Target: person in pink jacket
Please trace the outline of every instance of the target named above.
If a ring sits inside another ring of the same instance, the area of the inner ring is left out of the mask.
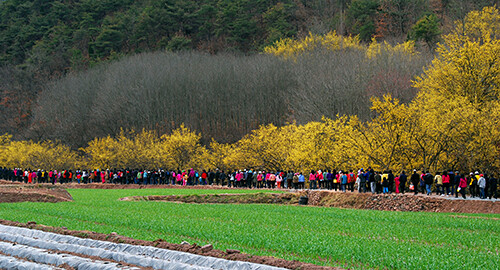
[[[241,181],[243,177],[243,174],[241,170],[240,170],[236,173],[235,178],[235,183],[236,187],[241,187]]]
[[[31,179],[32,177],[32,182],[35,183],[37,182],[37,172],[35,171],[32,172],[32,176]]]
[[[182,185],[182,172],[180,171],[178,171],[176,175],[176,179],[177,185]]]
[[[400,192],[399,188],[400,184],[400,177],[398,176],[396,177],[395,178],[395,182],[396,194],[399,194]]]
[[[312,170],[309,176],[310,189],[315,189],[317,188],[316,177],[316,173],[313,171]]]
[[[443,189],[443,193],[448,196],[449,194],[450,196],[450,180],[451,180],[449,175],[447,171],[443,171],[442,176]]]

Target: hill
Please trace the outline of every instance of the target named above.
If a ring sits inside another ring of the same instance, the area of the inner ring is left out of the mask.
[[[0,133],[10,132],[22,139],[32,120],[33,106],[46,84],[71,73],[90,69],[105,61],[113,60],[143,52],[193,50],[215,54],[223,52],[254,54],[276,41],[288,37],[303,37],[310,33],[326,33],[333,30],[342,35],[359,35],[363,41],[368,41],[373,37],[390,41],[401,41],[412,35],[412,26],[426,14],[435,14],[439,21],[440,31],[446,32],[453,20],[462,18],[467,12],[497,2],[490,0],[464,1],[454,0],[397,0],[283,0],[279,1],[249,0],[102,0],[49,1],[29,0],[6,0],[0,2]]]

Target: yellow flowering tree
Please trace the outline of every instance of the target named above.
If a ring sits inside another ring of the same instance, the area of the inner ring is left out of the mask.
[[[294,39],[290,38],[282,39],[269,46],[264,48],[264,52],[270,54],[284,58],[294,60],[298,55],[320,49],[324,49],[334,51],[345,49],[356,49],[360,50],[364,47],[360,45],[360,41],[358,36],[349,36],[347,37],[339,36],[334,30],[324,35],[316,35],[311,33],[307,36],[301,39]]]
[[[272,124],[263,126],[253,131],[237,142],[236,148],[238,153],[238,156],[235,161],[235,166],[242,168],[267,168],[273,170],[281,169],[287,166],[287,157],[288,153],[285,148],[290,144],[287,144],[288,139],[281,130],[282,129]]]
[[[88,143],[88,147],[81,149],[87,156],[88,160],[87,164],[90,168],[97,169],[107,169],[120,166],[117,159],[117,154],[119,151],[119,145],[117,141],[109,136],[102,138],[96,138]]]
[[[358,164],[365,166],[370,166],[380,170],[405,168],[411,163],[411,159],[408,155],[408,142],[411,135],[415,132],[416,128],[410,118],[408,106],[399,103],[398,99],[393,99],[389,94],[382,98],[384,99],[372,98],[372,109],[377,115],[372,121],[364,122],[359,121],[357,118],[353,118],[349,123],[351,130],[345,137],[358,157]]]
[[[486,168],[499,168],[494,157],[498,157],[498,140],[495,136],[498,132],[500,119],[498,115],[500,94],[500,43],[498,39],[500,35],[500,12],[494,7],[487,7],[480,11],[471,11],[463,21],[457,21],[454,30],[443,38],[444,42],[438,45],[436,58],[422,76],[417,77],[413,85],[421,90],[412,105],[420,123],[420,136],[414,138],[411,149],[417,152],[423,166],[438,169],[456,166],[469,169]]]
[[[231,157],[234,153],[234,149],[233,145],[229,144],[225,144],[219,143],[213,139],[212,140],[209,145],[209,149],[203,153],[201,160],[202,160],[202,167],[206,169],[211,169],[218,168],[224,170],[232,169]]]
[[[165,160],[163,164],[167,165],[169,168],[178,169],[185,169],[189,167],[199,167],[201,163],[200,157],[204,156],[204,150],[200,143],[201,135],[192,131],[183,124],[179,128],[174,130],[171,134],[166,134],[160,137],[160,140],[157,153]]]
[[[443,38],[444,42],[437,45],[437,56],[422,76],[416,78],[414,86],[421,90],[421,95],[439,95],[453,100],[456,96],[466,97],[473,106],[482,106],[486,101],[498,100],[500,95],[500,39],[500,13],[495,7],[487,7],[480,11],[471,11],[463,21],[457,21],[454,30]]]
[[[64,169],[75,169],[80,164],[78,155],[68,147],[60,143],[49,141],[45,141],[37,143],[32,141],[3,141],[6,143],[1,146],[0,153],[3,157],[0,166],[4,166],[13,168],[16,167],[35,170],[40,169],[55,169],[59,170]],[[2,139],[8,138],[7,136]]]

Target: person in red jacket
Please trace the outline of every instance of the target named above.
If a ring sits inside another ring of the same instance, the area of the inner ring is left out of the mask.
[[[207,183],[207,179],[208,175],[206,171],[207,170],[203,170],[201,176],[202,181],[202,185],[206,185]]]
[[[28,183],[32,183],[32,175],[31,171],[29,171],[25,172],[25,173],[27,180]],[[26,184],[26,181],[25,182]]]
[[[459,186],[458,189],[460,190],[458,190],[462,195],[463,199],[466,199],[466,195],[465,195],[467,184],[467,182],[465,177],[462,173],[460,180]]]

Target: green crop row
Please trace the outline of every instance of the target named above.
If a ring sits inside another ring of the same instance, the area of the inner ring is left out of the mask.
[[[115,232],[130,237],[148,240],[162,239],[175,243],[183,241],[200,244],[212,243],[217,249],[230,248],[257,255],[268,255],[318,264],[358,269],[370,268],[407,269],[500,269],[500,215],[391,212],[345,209],[274,205],[185,204],[151,201],[119,201],[118,199],[126,196],[204,194],[235,192],[255,192],[251,191],[157,189],[125,190],[91,190],[79,189],[70,191],[75,201],[62,203],[26,203],[0,204],[0,218],[25,222],[30,221],[53,226],[62,226],[75,230],[90,230],[105,233]]]

